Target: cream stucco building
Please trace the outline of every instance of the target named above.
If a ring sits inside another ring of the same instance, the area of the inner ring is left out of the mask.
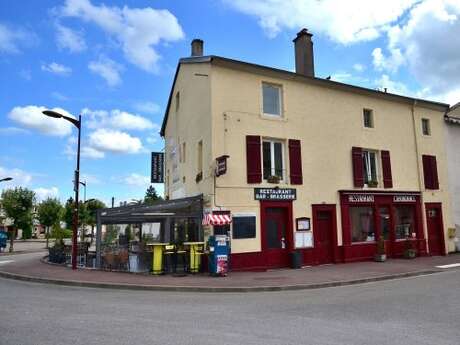
[[[221,226],[205,226],[205,235],[228,232],[231,238],[232,269],[246,269],[287,266],[290,252],[295,249],[302,253],[304,265],[371,259],[375,253],[376,239],[385,238],[387,255],[394,257],[400,256],[408,244],[417,249],[419,254],[444,255],[453,245],[447,235],[447,229],[453,225],[448,186],[444,117],[449,105],[344,84],[314,76],[313,47],[310,32],[301,30],[295,40],[296,73],[210,55],[203,56],[203,42],[195,39],[192,45],[192,56],[179,60],[161,132],[165,140],[165,195],[171,199],[200,194],[204,196],[206,213],[232,215],[232,224]],[[216,177],[217,158],[226,172]]]

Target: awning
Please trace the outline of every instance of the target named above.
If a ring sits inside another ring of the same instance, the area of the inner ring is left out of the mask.
[[[230,224],[232,220],[230,215],[214,214],[205,214],[203,218],[203,220],[202,224],[205,225],[225,225]]]

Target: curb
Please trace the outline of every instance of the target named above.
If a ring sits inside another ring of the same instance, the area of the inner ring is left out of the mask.
[[[0,277],[10,279],[22,281],[67,286],[98,288],[126,290],[149,291],[197,292],[208,293],[260,292],[281,291],[311,290],[324,288],[345,286],[405,278],[439,273],[445,271],[437,269],[426,270],[403,273],[352,280],[307,284],[275,286],[234,287],[219,287],[197,286],[181,286],[159,285],[140,285],[117,283],[108,283],[84,281],[67,280],[53,279],[23,275],[4,271],[0,271]]]

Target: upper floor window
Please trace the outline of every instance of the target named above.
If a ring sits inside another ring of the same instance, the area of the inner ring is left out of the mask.
[[[281,97],[281,86],[276,85],[272,84],[264,83],[262,84],[263,94],[263,113],[267,115],[282,116]]]
[[[430,120],[425,118],[422,118],[422,131],[423,135],[429,136],[431,135],[431,131]]]
[[[197,171],[196,182],[198,182],[202,180],[203,178],[203,142],[201,139],[198,143],[197,148]]]
[[[262,149],[263,151],[263,179],[268,180],[272,178],[277,178],[280,180],[284,180],[284,155],[283,144],[281,141],[269,140],[264,140]]]
[[[362,150],[363,167],[363,171],[364,183],[371,187],[376,187],[378,183],[378,176],[377,171],[378,167],[377,162],[377,157],[378,153],[376,151],[366,150]]]
[[[365,128],[374,128],[374,124],[373,111],[370,109],[363,109],[363,124]]]

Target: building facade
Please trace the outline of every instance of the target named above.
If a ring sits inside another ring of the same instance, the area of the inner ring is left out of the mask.
[[[295,40],[296,73],[214,56],[203,56],[203,41],[192,41],[192,56],[179,61],[161,131],[165,141],[165,195],[171,199],[203,193],[206,213],[231,215],[231,225],[205,226],[205,236],[229,231],[231,242],[231,269],[251,269],[288,266],[290,251],[302,251],[304,265],[365,260],[374,257],[377,238],[385,238],[387,256],[400,257],[408,244],[418,249],[419,255],[445,255],[450,245],[446,230],[453,226],[449,199],[444,118],[449,105],[406,97],[340,83],[314,76],[313,47],[310,32],[301,30]]]
[[[448,168],[449,184],[452,206],[453,219],[456,229],[456,234],[458,238],[460,234],[460,157],[460,103],[458,103],[451,107],[445,119],[446,127],[446,142],[448,162]]]

